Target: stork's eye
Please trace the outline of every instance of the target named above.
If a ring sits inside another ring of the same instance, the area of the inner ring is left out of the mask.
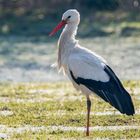
[[[68,19],[72,17],[70,16],[68,16]]]

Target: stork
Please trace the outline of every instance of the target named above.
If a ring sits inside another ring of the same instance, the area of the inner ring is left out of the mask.
[[[87,119],[86,132],[86,136],[89,136],[89,127],[90,123],[89,121],[90,117],[91,103],[90,96],[91,94],[95,94],[100,97],[118,110],[123,114],[129,115],[133,115],[135,112],[133,104],[131,97],[122,84],[116,75],[103,58],[95,53],[79,45],[78,40],[75,39],[75,37],[80,20],[80,16],[79,12],[75,9],[70,9],[65,12],[62,17],[62,21],[57,25],[49,35],[51,36],[55,34],[58,30],[65,26],[60,36],[58,43],[59,48],[58,53],[58,66],[59,70],[63,70],[63,71],[69,78],[76,89],[79,90],[86,96],[87,100]]]

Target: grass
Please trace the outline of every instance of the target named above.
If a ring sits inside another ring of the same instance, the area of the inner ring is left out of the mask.
[[[120,130],[112,131],[108,130],[100,131],[92,131],[90,137],[86,138],[84,132],[76,131],[52,130],[51,128],[46,130],[31,131],[31,130],[22,131],[19,133],[13,130],[20,127],[29,126],[40,127],[57,126],[61,125],[62,126],[66,126],[81,127],[85,126],[86,114],[86,101],[85,97],[78,92],[77,93],[69,82],[59,82],[57,83],[22,83],[18,84],[2,83],[0,85],[0,111],[12,111],[14,114],[7,116],[0,115],[0,124],[5,126],[8,128],[0,131],[0,133],[5,133],[9,135],[9,139],[20,139],[24,140],[31,139],[49,139],[47,140],[54,139],[87,139],[100,138],[119,139],[140,138],[140,129]],[[140,126],[140,115],[138,114],[133,116],[119,115],[102,115],[96,116],[98,115],[91,114],[91,126]],[[91,112],[102,112],[111,111],[115,112],[116,110],[114,109],[108,104],[96,97],[92,96],[92,108]],[[140,103],[137,97],[139,98],[140,94],[133,94],[134,89],[138,88],[140,85],[140,81],[125,81],[124,84],[130,91],[135,105],[135,109],[139,110]],[[9,127],[12,128],[9,134]]]
[[[139,136],[140,130],[125,130],[123,131],[118,131],[114,133],[115,132],[109,131],[105,131],[101,132],[99,131],[91,132],[91,136],[90,136],[87,138],[84,134],[79,132],[75,132],[71,131],[71,132],[58,131],[54,132],[54,131],[46,133],[45,131],[40,132],[36,133],[34,133],[26,132],[21,135],[20,134],[16,134],[12,137],[15,138],[22,139],[24,137],[26,139],[30,139],[28,138],[35,139],[48,140],[52,139],[53,140],[53,139],[57,140],[62,139],[79,140],[88,140],[86,139],[91,140],[100,138],[104,139],[102,138],[117,139],[122,139],[120,138],[127,139],[138,138],[140,135]]]

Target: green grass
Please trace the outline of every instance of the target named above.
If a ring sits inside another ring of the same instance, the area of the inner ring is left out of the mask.
[[[52,131],[48,132],[48,133],[44,131],[36,133],[24,132],[26,133],[20,134],[16,134],[11,138],[24,139],[22,138],[26,139],[30,139],[28,138],[32,139],[51,140],[49,139],[54,140],[54,139],[57,140],[65,139],[76,140],[91,140],[99,138],[103,138],[116,139],[132,139],[139,138],[140,136],[140,130],[139,130],[133,129],[135,130],[128,130],[113,132],[115,131],[102,131],[104,132],[97,131],[91,132],[91,136],[87,137],[85,135],[83,132],[76,132],[72,131],[68,132],[60,131],[55,131],[57,132]]]
[[[14,84],[6,83],[0,84],[0,111],[8,110],[13,112],[13,114],[8,116],[4,116],[0,115],[0,124],[9,127],[15,128],[22,127],[26,125],[35,126],[45,126],[43,127],[60,125],[67,126],[72,126],[76,127],[85,126],[86,120],[86,101],[85,96],[81,95],[80,93],[75,91],[71,84],[67,82],[61,82],[59,83],[28,83]],[[68,139],[66,138],[73,139],[86,139],[84,132],[71,131],[55,130],[57,131],[51,130],[45,131],[47,130],[42,130],[35,132],[29,131],[25,131],[18,133],[13,131],[10,135],[9,139],[20,139],[24,140],[31,139]],[[140,126],[140,115],[138,114],[133,116],[119,115],[105,115],[99,116],[91,114],[91,126],[121,126],[125,125]],[[102,131],[92,131],[90,137],[87,139],[99,138],[108,138],[112,139],[127,138],[125,139],[134,138],[140,138],[140,130],[133,129],[127,130],[119,131],[121,130],[113,131],[108,130]],[[92,96],[92,108],[91,112],[97,112],[116,111],[110,105],[104,102],[96,97]],[[135,109],[139,111],[140,103],[137,98],[140,94],[137,95],[133,94],[134,89],[140,86],[140,81],[125,81],[124,85],[131,90],[131,94],[135,105]],[[0,131],[0,133],[8,133],[6,129],[5,131]],[[9,101],[1,101],[6,98]],[[85,112],[85,114],[81,113],[81,112]],[[21,99],[22,101],[17,102]],[[37,100],[40,99],[40,101]]]

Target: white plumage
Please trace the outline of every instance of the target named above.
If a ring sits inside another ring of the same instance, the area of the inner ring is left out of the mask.
[[[83,94],[85,94],[87,98],[87,129],[86,134],[88,137],[89,133],[89,121],[91,102],[89,97],[90,93],[94,93],[100,97],[105,101],[109,103],[121,112],[121,113],[129,115],[133,115],[135,113],[134,111],[134,107],[131,98],[129,94],[124,88],[120,81],[104,59],[98,55],[91,51],[87,49],[80,46],[78,42],[75,38],[75,36],[77,32],[77,28],[80,21],[80,15],[78,11],[74,9],[70,9],[63,14],[62,19],[62,20],[58,25],[51,33],[50,35],[52,35],[57,31],[63,26],[65,25],[65,27],[62,32],[58,42],[59,49],[58,54],[58,65],[59,69],[64,71],[64,72],[69,78],[72,82],[74,86],[77,90],[81,90]]]

